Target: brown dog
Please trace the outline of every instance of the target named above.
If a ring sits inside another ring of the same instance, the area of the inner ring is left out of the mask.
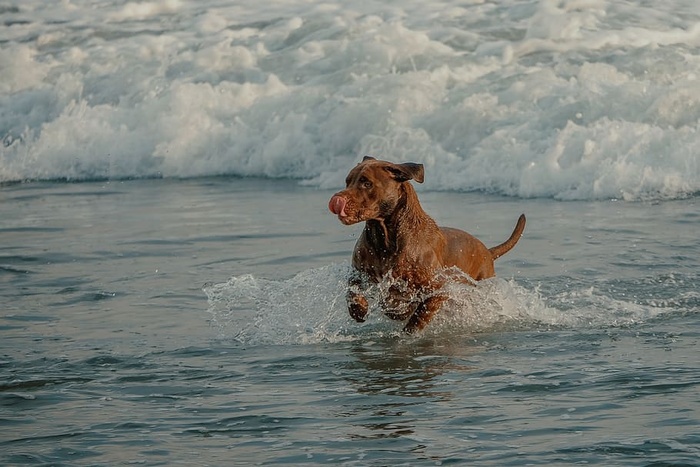
[[[381,300],[381,306],[391,319],[408,320],[403,330],[409,333],[422,329],[433,317],[448,297],[440,291],[447,278],[443,271],[456,267],[477,281],[494,276],[494,261],[516,245],[525,227],[525,216],[521,215],[510,238],[502,244],[489,249],[478,239],[459,229],[440,227],[425,213],[409,180],[424,182],[423,165],[414,163],[394,164],[367,156],[347,176],[345,189],[333,195],[329,202],[329,208],[345,226],[365,221],[365,227],[356,244],[352,259],[354,272],[349,281],[347,299],[350,315],[358,322],[363,322],[368,312],[368,303],[363,294],[370,282],[378,283],[389,274],[393,282]]]

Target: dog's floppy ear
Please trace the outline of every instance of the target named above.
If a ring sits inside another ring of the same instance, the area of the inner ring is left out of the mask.
[[[405,163],[401,164],[391,164],[386,167],[396,181],[403,182],[412,179],[419,183],[423,183],[424,179],[424,168],[422,164],[412,163]]]

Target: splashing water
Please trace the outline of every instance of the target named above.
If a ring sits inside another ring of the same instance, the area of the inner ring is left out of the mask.
[[[345,340],[347,320],[345,316],[344,289],[349,268],[345,265],[332,265],[318,269],[306,270],[287,280],[275,281],[257,278],[249,274],[233,277],[228,282],[205,287],[212,316],[212,323],[219,328],[222,338],[230,337],[240,342],[250,344],[304,343]]]
[[[224,283],[206,286],[204,290],[208,298],[212,324],[218,328],[221,338],[234,340],[246,345],[308,344],[326,342],[352,341],[359,339],[402,336],[402,322],[389,320],[380,310],[376,299],[391,283],[380,284],[368,290],[371,306],[367,321],[362,324],[354,322],[348,315],[345,301],[346,283],[352,269],[347,262],[303,271],[291,278],[277,281],[260,278],[247,274],[233,277]],[[610,327],[629,326],[648,321],[673,309],[669,300],[641,301],[615,297],[598,286],[585,285],[578,289],[554,290],[545,295],[538,286],[530,289],[512,280],[493,278],[472,285],[458,279],[449,280],[443,290],[450,297],[441,310],[420,336],[431,338],[480,333],[591,327]]]

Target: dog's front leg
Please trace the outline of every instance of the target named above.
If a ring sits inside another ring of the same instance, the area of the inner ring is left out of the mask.
[[[396,285],[391,285],[382,298],[380,303],[385,315],[391,319],[404,321],[413,314],[418,306],[419,302],[411,299],[412,293],[407,298],[407,290],[403,287]]]
[[[350,316],[358,322],[364,322],[369,310],[369,306],[367,300],[364,295],[365,283],[361,275],[358,271],[353,271],[348,281],[348,289],[346,295],[346,299]]]
[[[412,314],[404,328],[404,332],[411,334],[424,328],[433,318],[442,305],[447,299],[447,295],[446,295],[440,293],[430,296],[420,303],[414,313]]]

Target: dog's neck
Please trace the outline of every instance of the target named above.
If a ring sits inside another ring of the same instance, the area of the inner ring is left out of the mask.
[[[415,191],[410,183],[406,182],[401,185],[402,193],[396,205],[389,215],[382,218],[367,220],[365,226],[365,233],[368,243],[374,251],[383,256],[390,256],[403,248],[406,239],[401,237],[409,235],[417,229],[434,226],[437,231],[437,226],[422,208]]]

